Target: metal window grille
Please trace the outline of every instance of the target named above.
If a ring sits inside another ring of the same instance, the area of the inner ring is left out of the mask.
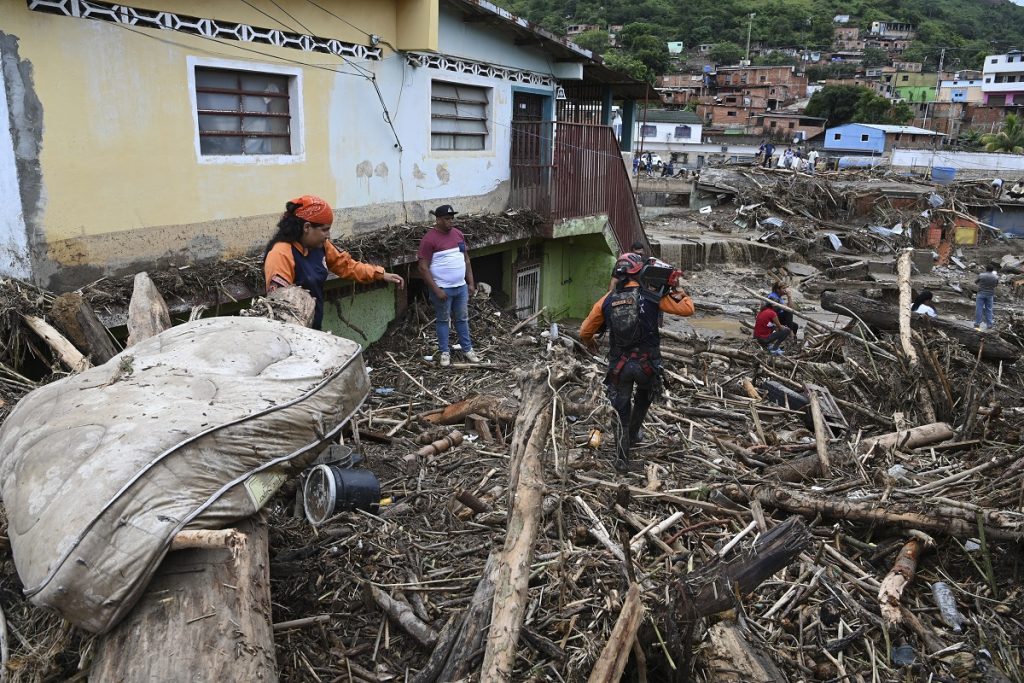
[[[489,102],[488,89],[484,88],[433,80],[431,95],[431,150],[485,150],[488,131],[488,106]]]
[[[687,139],[691,137],[691,127],[687,125],[680,126],[675,126],[674,137],[677,138]]]
[[[201,155],[246,155],[291,154],[291,119],[289,89],[289,76],[256,72],[197,67],[195,71],[195,84]]]
[[[655,137],[657,134],[657,129],[655,125],[641,125],[641,136],[646,138],[649,137]]]
[[[525,319],[534,314],[538,310],[540,301],[540,266],[534,266],[519,270],[516,274],[516,315],[520,320]]]

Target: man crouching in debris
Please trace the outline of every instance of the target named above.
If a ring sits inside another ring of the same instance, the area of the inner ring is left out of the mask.
[[[615,289],[597,301],[580,327],[580,339],[591,353],[597,353],[594,336],[603,329],[609,329],[609,370],[605,380],[609,399],[618,416],[616,428],[616,469],[629,471],[629,448],[640,441],[641,426],[651,403],[660,388],[661,378],[659,315],[660,311],[681,316],[691,316],[694,312],[694,304],[680,284],[678,271],[672,272],[661,287],[649,286],[643,275],[646,263],[643,257],[634,253],[623,253],[612,270],[617,282]]]

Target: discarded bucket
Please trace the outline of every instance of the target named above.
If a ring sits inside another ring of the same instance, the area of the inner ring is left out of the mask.
[[[956,174],[956,168],[950,167],[934,166],[931,171],[931,177],[933,181],[939,184],[947,184],[955,180]]]
[[[307,519],[314,525],[321,524],[336,513],[359,509],[374,513],[378,511],[381,498],[379,479],[369,470],[352,469],[322,464],[314,467],[307,476],[303,492],[304,508]]]

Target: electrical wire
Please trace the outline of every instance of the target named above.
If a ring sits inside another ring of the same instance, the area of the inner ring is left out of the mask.
[[[310,4],[351,27],[356,30],[371,38],[376,35],[361,28],[317,3],[312,0],[305,0]]]
[[[294,29],[268,13],[257,7],[247,0],[239,0],[254,10],[271,20],[280,26],[292,32]]]
[[[313,32],[301,22],[283,8],[274,0],[269,0],[269,2],[279,9],[282,12],[306,31],[307,34],[313,35]]]

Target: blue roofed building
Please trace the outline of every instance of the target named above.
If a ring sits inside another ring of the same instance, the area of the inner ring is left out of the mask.
[[[828,151],[867,154],[881,154],[895,147],[908,148],[931,148],[939,145],[944,135],[931,130],[912,126],[850,123],[830,128],[825,131],[824,149]]]

